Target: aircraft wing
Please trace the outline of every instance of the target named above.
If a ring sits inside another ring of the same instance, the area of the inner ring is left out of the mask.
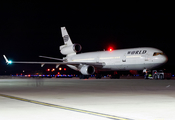
[[[23,61],[25,62],[21,61],[14,61],[10,63],[15,63],[28,64],[54,64],[59,65],[57,64],[62,65],[77,65],[82,64],[95,65],[95,66],[98,65],[96,66],[101,65],[103,65],[103,63],[95,62],[27,62]]]
[[[40,56],[38,57],[44,58],[57,60],[62,61],[66,61],[64,59],[56,58],[45,56]]]
[[[77,65],[84,64],[96,66],[101,67],[105,64],[104,63],[96,62],[34,62],[20,61],[11,61],[7,59],[5,55],[3,55],[4,58],[7,64],[19,63],[22,64],[39,64],[43,65],[47,64],[62,65]]]

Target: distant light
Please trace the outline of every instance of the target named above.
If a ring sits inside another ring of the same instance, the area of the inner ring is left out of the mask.
[[[64,68],[64,71],[66,71],[66,68]]]
[[[61,66],[60,68],[59,66],[59,70],[62,70]]]
[[[50,71],[50,69],[47,69],[47,71]]]

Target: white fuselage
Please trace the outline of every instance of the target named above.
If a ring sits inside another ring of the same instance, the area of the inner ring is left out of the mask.
[[[127,70],[136,70],[151,69],[157,67],[161,65],[167,61],[167,59],[166,55],[164,55],[162,51],[158,49],[149,47],[142,47],[138,48],[134,48],[117,50],[109,51],[101,51],[84,53],[78,54],[71,56],[67,57],[68,62],[84,62],[88,63],[93,62],[99,62],[104,64],[102,68],[98,68],[98,70],[122,70],[120,71]],[[70,67],[74,69],[74,67],[71,67],[70,65]]]

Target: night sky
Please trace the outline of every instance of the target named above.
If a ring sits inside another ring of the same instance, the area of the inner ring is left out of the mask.
[[[41,66],[25,65],[6,65],[2,55],[5,54],[10,59],[17,61],[50,61],[43,58],[37,58],[40,55],[50,56],[60,58],[64,57],[62,56],[59,50],[59,46],[63,44],[60,27],[64,26],[66,27],[71,38],[74,43],[78,43],[82,45],[82,52],[94,51],[98,51],[109,48],[110,45],[115,49],[131,48],[136,47],[155,47],[165,52],[169,59],[169,60],[165,67],[173,69],[175,59],[174,54],[174,46],[175,11],[172,6],[167,6],[163,3],[158,5],[159,4],[141,3],[137,2],[133,3],[112,3],[69,3],[68,1],[64,3],[43,2],[39,3],[22,2],[16,3],[1,3],[0,20],[0,39],[1,43],[0,52],[0,70],[1,74],[5,71],[21,69],[33,69]]]

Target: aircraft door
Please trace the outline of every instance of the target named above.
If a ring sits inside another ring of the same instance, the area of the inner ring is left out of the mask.
[[[149,56],[147,52],[145,55],[145,61],[149,61]]]
[[[126,58],[126,53],[124,53],[121,57],[121,61],[120,70],[125,70],[126,68],[125,69],[126,65],[125,66]]]
[[[126,62],[126,52],[122,57],[122,63],[125,62]]]

